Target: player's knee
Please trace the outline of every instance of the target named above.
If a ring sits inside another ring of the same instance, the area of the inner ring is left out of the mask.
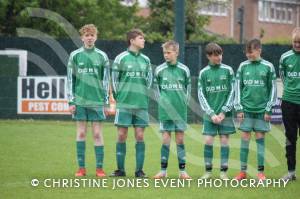
[[[249,133],[242,133],[242,139],[246,141],[249,141],[251,137],[251,134]]]
[[[162,143],[165,145],[170,145],[171,139],[169,138],[163,138]]]
[[[144,135],[142,134],[137,134],[136,137],[136,141],[140,142],[143,141],[144,141]]]
[[[221,139],[220,143],[221,143],[222,146],[227,146],[229,144],[229,140],[227,139]]]
[[[125,142],[127,138],[127,135],[125,134],[119,134],[118,137],[118,142]]]
[[[221,146],[228,146],[230,144],[227,142],[221,142]]]
[[[79,132],[77,135],[77,139],[81,140],[85,140],[86,136],[85,132]]]
[[[177,145],[181,145],[184,144],[184,141],[182,140],[177,140],[176,143]]]
[[[256,133],[255,137],[257,138],[255,139],[260,139],[265,137],[265,134],[263,133]]]
[[[94,141],[101,141],[101,138],[100,133],[96,133],[98,134],[94,134],[93,137]]]
[[[176,144],[184,144],[184,140],[181,136],[180,138],[176,138]]]
[[[213,145],[214,141],[214,139],[205,139],[205,144],[208,145]]]

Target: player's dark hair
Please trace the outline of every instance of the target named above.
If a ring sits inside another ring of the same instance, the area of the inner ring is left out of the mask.
[[[262,48],[261,41],[259,39],[255,38],[253,39],[252,39],[246,43],[245,50],[247,52],[252,52],[250,51],[260,49]]]
[[[128,32],[127,33],[127,41],[128,47],[131,43],[130,42],[131,39],[134,39],[138,36],[143,36],[144,38],[144,33],[139,29],[133,29]]]
[[[215,55],[222,55],[223,53],[223,51],[221,47],[217,44],[213,42],[209,43],[208,43],[205,48],[205,51],[208,56]]]

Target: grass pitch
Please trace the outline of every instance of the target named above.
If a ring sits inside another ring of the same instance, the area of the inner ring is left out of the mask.
[[[63,187],[45,187],[43,183],[46,179],[53,179],[57,180],[64,179],[74,180],[74,173],[77,168],[75,144],[75,122],[21,120],[0,120],[0,198],[6,199],[27,198],[120,198],[152,198],[173,198],[223,198],[280,198],[298,198],[300,193],[300,180],[290,183],[285,187],[261,187],[257,188],[229,187],[222,186],[218,188],[197,186],[197,179],[204,173],[203,156],[203,145],[201,133],[201,125],[191,125],[186,133],[185,141],[187,158],[187,171],[193,177],[190,186],[175,188],[169,183],[165,188],[163,183],[159,183],[159,187],[154,187],[154,180],[148,179],[148,187],[142,182],[142,187],[121,187],[113,189],[114,179],[107,178],[107,187]],[[277,179],[286,173],[286,165],[284,145],[285,141],[282,126],[273,126],[266,139],[266,166],[265,173],[268,178]],[[160,170],[160,152],[161,140],[157,125],[153,124],[145,132],[146,154],[144,170],[150,177]],[[104,130],[105,150],[104,169],[108,175],[116,168],[115,154],[116,128],[110,123],[104,123]],[[229,176],[233,178],[239,172],[239,149],[240,143],[239,132],[231,137],[230,146]],[[127,144],[126,169],[128,178],[120,180],[121,183],[128,180],[137,183],[133,180],[135,165],[134,132],[130,128]],[[95,160],[92,136],[89,128],[86,147],[86,163],[88,175],[83,179],[95,179]],[[173,136],[169,162],[168,173],[169,179],[178,178],[176,149]],[[256,175],[256,144],[253,137],[250,145],[249,162],[249,173],[253,179]],[[214,151],[214,167],[213,174],[217,180],[219,173],[219,139],[216,137]],[[32,179],[38,179],[40,184],[35,187],[31,185]],[[53,185],[53,181],[48,181],[48,185]],[[296,157],[299,161],[299,151]],[[298,152],[300,146],[298,141]],[[300,173],[298,168],[298,177]]]

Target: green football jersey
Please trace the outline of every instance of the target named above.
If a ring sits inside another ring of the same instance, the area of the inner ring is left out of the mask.
[[[107,56],[104,52],[100,50],[95,47],[88,49],[82,47],[77,50],[73,51],[70,55],[67,68],[68,92],[69,105],[79,105],[85,107],[95,107],[99,106],[108,105],[109,89],[109,60]]]
[[[263,59],[255,61],[250,61],[248,60],[241,63],[238,69],[236,77],[236,83],[235,100],[234,105],[236,110],[239,112],[262,113],[266,112],[271,115],[271,110],[275,103],[277,95],[276,90],[276,74],[274,69],[273,64]]]
[[[279,73],[281,78],[283,82],[283,86],[284,86],[282,99],[293,103],[300,104],[300,53],[293,50],[290,50],[282,55],[280,59]]]
[[[190,72],[188,67],[179,62],[173,65],[169,63],[165,62],[159,66],[155,69],[154,78],[154,84],[156,92],[156,96],[158,103],[159,120],[161,121],[170,120],[174,120],[187,121],[187,107],[190,95],[191,87],[191,83]]]
[[[123,52],[116,57],[113,64],[112,73],[112,77],[113,93],[117,103],[117,108],[139,108],[148,109],[149,93],[152,82],[152,69],[150,61],[148,57],[141,53],[136,53],[128,50]]]
[[[234,95],[234,72],[231,67],[224,64],[220,64],[214,65],[210,63],[200,71],[198,81],[198,96],[199,102],[201,107],[205,113],[204,117],[208,119],[213,115],[218,114],[222,112],[227,115],[231,114],[232,109],[233,105]]]

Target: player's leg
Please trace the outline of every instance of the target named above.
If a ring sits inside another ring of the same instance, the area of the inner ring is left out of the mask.
[[[188,179],[192,178],[187,174],[185,167],[186,167],[186,157],[184,141],[184,133],[187,129],[187,125],[186,121],[176,120],[177,121],[173,121],[175,129],[175,138],[176,142],[177,154],[179,166],[180,174],[179,173],[179,178],[184,179]]]
[[[118,135],[117,134],[116,150],[116,154],[117,170],[116,170],[109,176],[115,177],[122,176],[126,176],[125,167],[126,147],[126,143],[128,132],[128,127],[131,126],[132,122],[132,113],[130,109],[117,109],[115,118],[115,122],[114,122],[117,127]]]
[[[204,150],[204,154],[205,170],[205,174],[200,178],[205,179],[211,178],[212,172],[213,163],[212,165],[213,155],[213,150],[214,136],[210,135],[204,135],[204,143],[205,141]]]
[[[86,121],[77,121],[76,124],[77,128],[76,143],[77,159],[79,168],[75,175],[75,176],[79,177],[84,176],[86,175],[85,164],[85,157],[86,141],[87,123]]]
[[[153,178],[154,178],[158,179],[167,177],[167,171],[169,155],[170,148],[171,136],[171,132],[169,131],[162,131],[162,138],[161,155],[160,159],[161,161],[161,168],[160,172],[157,173]]]
[[[296,148],[298,133],[300,125],[300,105],[296,105],[286,101],[282,101],[281,108],[282,110],[283,124],[284,122],[286,141],[286,145],[285,150],[286,148],[286,154],[288,170],[288,174],[283,177],[283,179],[290,180],[295,180],[296,178],[295,172],[296,164]]]
[[[162,171],[166,171],[168,166],[169,155],[170,151],[171,134],[172,133],[168,131],[164,131],[162,134],[162,139],[161,156],[161,169]]]
[[[240,158],[241,170],[239,174],[235,177],[235,179],[240,180],[244,179],[248,176],[246,175],[247,169],[248,158],[249,150],[249,145],[251,137],[251,132],[242,132],[241,135],[241,139],[240,154]]]
[[[265,134],[271,130],[271,127],[270,122],[265,120],[264,115],[266,114],[262,113],[257,113],[255,117],[254,124],[254,129],[256,138],[257,148],[257,157],[258,175],[258,179],[265,180],[266,178],[264,174],[264,166],[265,148]]]
[[[126,143],[128,132],[128,127],[119,127],[117,128],[118,132],[118,136],[116,146],[116,153],[117,169],[110,175],[111,177],[126,176],[125,167],[126,148]]]
[[[235,179],[240,180],[244,179],[248,176],[246,175],[247,169],[247,168],[249,149],[249,145],[251,137],[251,133],[254,129],[254,117],[252,113],[244,112],[244,118],[240,125],[239,130],[241,130],[241,137],[240,154],[240,158],[241,170],[239,174],[235,177]]]
[[[220,143],[221,147],[220,152],[221,156],[220,177],[222,179],[229,179],[227,175],[228,166],[229,152],[229,135],[220,135]]]
[[[264,174],[264,168],[265,150],[265,133],[263,132],[256,132],[255,134],[256,138],[257,150],[257,159],[258,175],[258,179],[263,180],[267,179],[266,178]]]
[[[133,110],[132,119],[132,123],[134,127],[135,132],[136,146],[135,144],[136,152],[136,167],[135,176],[138,177],[146,177],[146,175],[143,170],[145,155],[145,151],[144,132],[146,127],[148,126],[149,120],[148,110],[144,109],[135,109]]]
[[[138,177],[146,177],[145,172],[144,174],[143,170],[145,155],[145,149],[144,136],[144,132],[145,128],[141,127],[136,127],[134,128],[135,134],[135,138],[136,142],[135,146],[136,152],[136,167],[135,176]]]
[[[93,134],[94,146],[96,161],[96,176],[99,177],[104,177],[106,176],[103,170],[104,149],[104,141],[103,137],[102,126],[101,121],[105,120],[106,118],[103,107],[96,107],[94,108],[89,108],[87,109],[88,115],[88,120],[92,122],[92,130]]]
[[[221,179],[229,179],[227,173],[228,167],[229,151],[230,153],[229,142],[229,138],[230,134],[234,134],[236,132],[235,127],[231,113],[227,113],[225,118],[219,126],[220,127],[219,129],[220,141],[221,147],[220,151],[221,155],[221,159],[220,176]]]
[[[189,179],[191,178],[187,173],[185,169],[186,163],[186,157],[184,141],[184,131],[176,130],[175,135],[176,136],[175,138],[176,142],[177,154],[178,161],[180,173],[179,178],[184,179]]]
[[[85,155],[86,143],[87,123],[87,111],[85,107],[77,106],[75,112],[73,116],[73,119],[76,120],[76,147],[77,159],[79,168],[75,175],[76,177],[84,176],[86,175],[85,162]]]
[[[212,174],[212,169],[213,165],[212,164],[213,154],[213,150],[214,136],[216,136],[218,132],[218,125],[215,124],[207,118],[204,117],[203,124],[203,130],[204,148],[204,158],[205,170],[205,174],[200,178],[205,179],[211,178]]]
[[[96,161],[96,176],[99,177],[104,177],[106,176],[103,170],[104,149],[104,141],[103,137],[102,124],[99,122],[92,122],[92,129],[93,133],[94,145]]]

